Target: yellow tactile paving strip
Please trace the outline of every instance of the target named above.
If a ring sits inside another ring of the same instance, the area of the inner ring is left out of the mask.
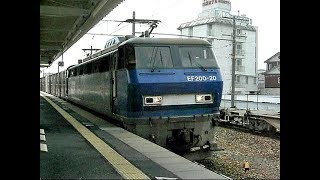
[[[150,178],[119,154],[103,141],[79,122],[69,114],[49,99],[40,93],[40,95],[54,107],[71,125],[86,139],[104,156],[106,160],[110,162],[117,172],[125,179],[150,179]]]

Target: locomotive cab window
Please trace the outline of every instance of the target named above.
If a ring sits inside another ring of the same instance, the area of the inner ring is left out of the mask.
[[[119,56],[117,65],[117,69],[121,69],[126,68],[130,69],[135,68],[136,61],[135,60],[135,56],[134,49],[132,45],[125,45],[121,47],[119,47]]]
[[[78,75],[82,75],[83,73],[83,66],[82,65],[77,68],[78,70]]]
[[[109,67],[110,55],[109,55],[107,56],[106,56],[98,60],[98,66],[99,70],[97,71],[101,72],[104,72],[109,71]]]
[[[218,66],[212,50],[210,47],[179,47],[179,54],[181,59],[181,63],[182,67],[199,68],[217,68]]]
[[[74,69],[70,69],[68,75],[68,77],[76,76],[73,74],[75,74]]]
[[[121,47],[119,47],[119,55],[117,65],[117,69],[121,69],[124,68],[125,56],[125,47],[123,46]]]
[[[135,47],[136,68],[138,69],[142,69],[147,68],[147,69],[164,68],[173,68],[173,64],[171,56],[170,48],[169,47],[151,46],[139,46]]]
[[[95,73],[99,72],[99,62],[95,61],[97,62],[93,62],[92,69],[92,73]]]
[[[92,62],[85,64],[84,67],[84,74],[91,74],[92,72]]]
[[[126,67],[129,69],[135,68],[136,63],[134,49],[132,46],[127,46],[126,49],[126,53],[125,53],[127,58]]]
[[[74,68],[73,71],[73,76],[77,76],[78,74],[78,68]]]

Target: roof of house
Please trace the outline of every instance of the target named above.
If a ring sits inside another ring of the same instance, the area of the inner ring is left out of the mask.
[[[272,56],[265,61],[264,62],[264,63],[275,62],[280,61],[280,52],[278,52]],[[275,58],[276,57],[278,58]]]
[[[206,17],[204,18],[199,18],[195,20],[188,22],[180,24],[180,25],[177,29],[179,30],[190,27],[202,25],[202,24],[217,23],[226,24],[232,26],[233,24],[233,23],[232,19],[228,19],[219,17]],[[252,31],[256,31],[256,28],[254,26],[247,24],[249,25],[243,26],[241,26],[243,30],[244,29]]]
[[[276,75],[280,74],[280,65],[274,67],[268,71],[264,72],[265,75],[270,75],[271,74]]]

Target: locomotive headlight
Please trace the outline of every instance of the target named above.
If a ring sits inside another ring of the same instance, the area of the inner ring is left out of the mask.
[[[162,103],[162,96],[147,96],[145,97],[144,98],[144,104],[147,105],[161,105]]]
[[[196,103],[212,103],[213,101],[212,95],[210,94],[199,94],[201,95],[196,95],[195,100],[196,98]]]

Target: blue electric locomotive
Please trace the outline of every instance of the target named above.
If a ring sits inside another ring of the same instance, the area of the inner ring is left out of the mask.
[[[181,152],[186,156],[190,157],[194,154],[199,159],[209,156],[214,148],[214,118],[218,116],[223,84],[219,68],[214,55],[211,44],[202,39],[170,38],[145,38],[134,37],[130,38],[115,38],[108,41],[104,49],[84,59],[82,63],[68,68],[68,75],[66,89],[66,95],[68,100],[86,107],[110,117],[122,123],[127,130],[177,152]]]

